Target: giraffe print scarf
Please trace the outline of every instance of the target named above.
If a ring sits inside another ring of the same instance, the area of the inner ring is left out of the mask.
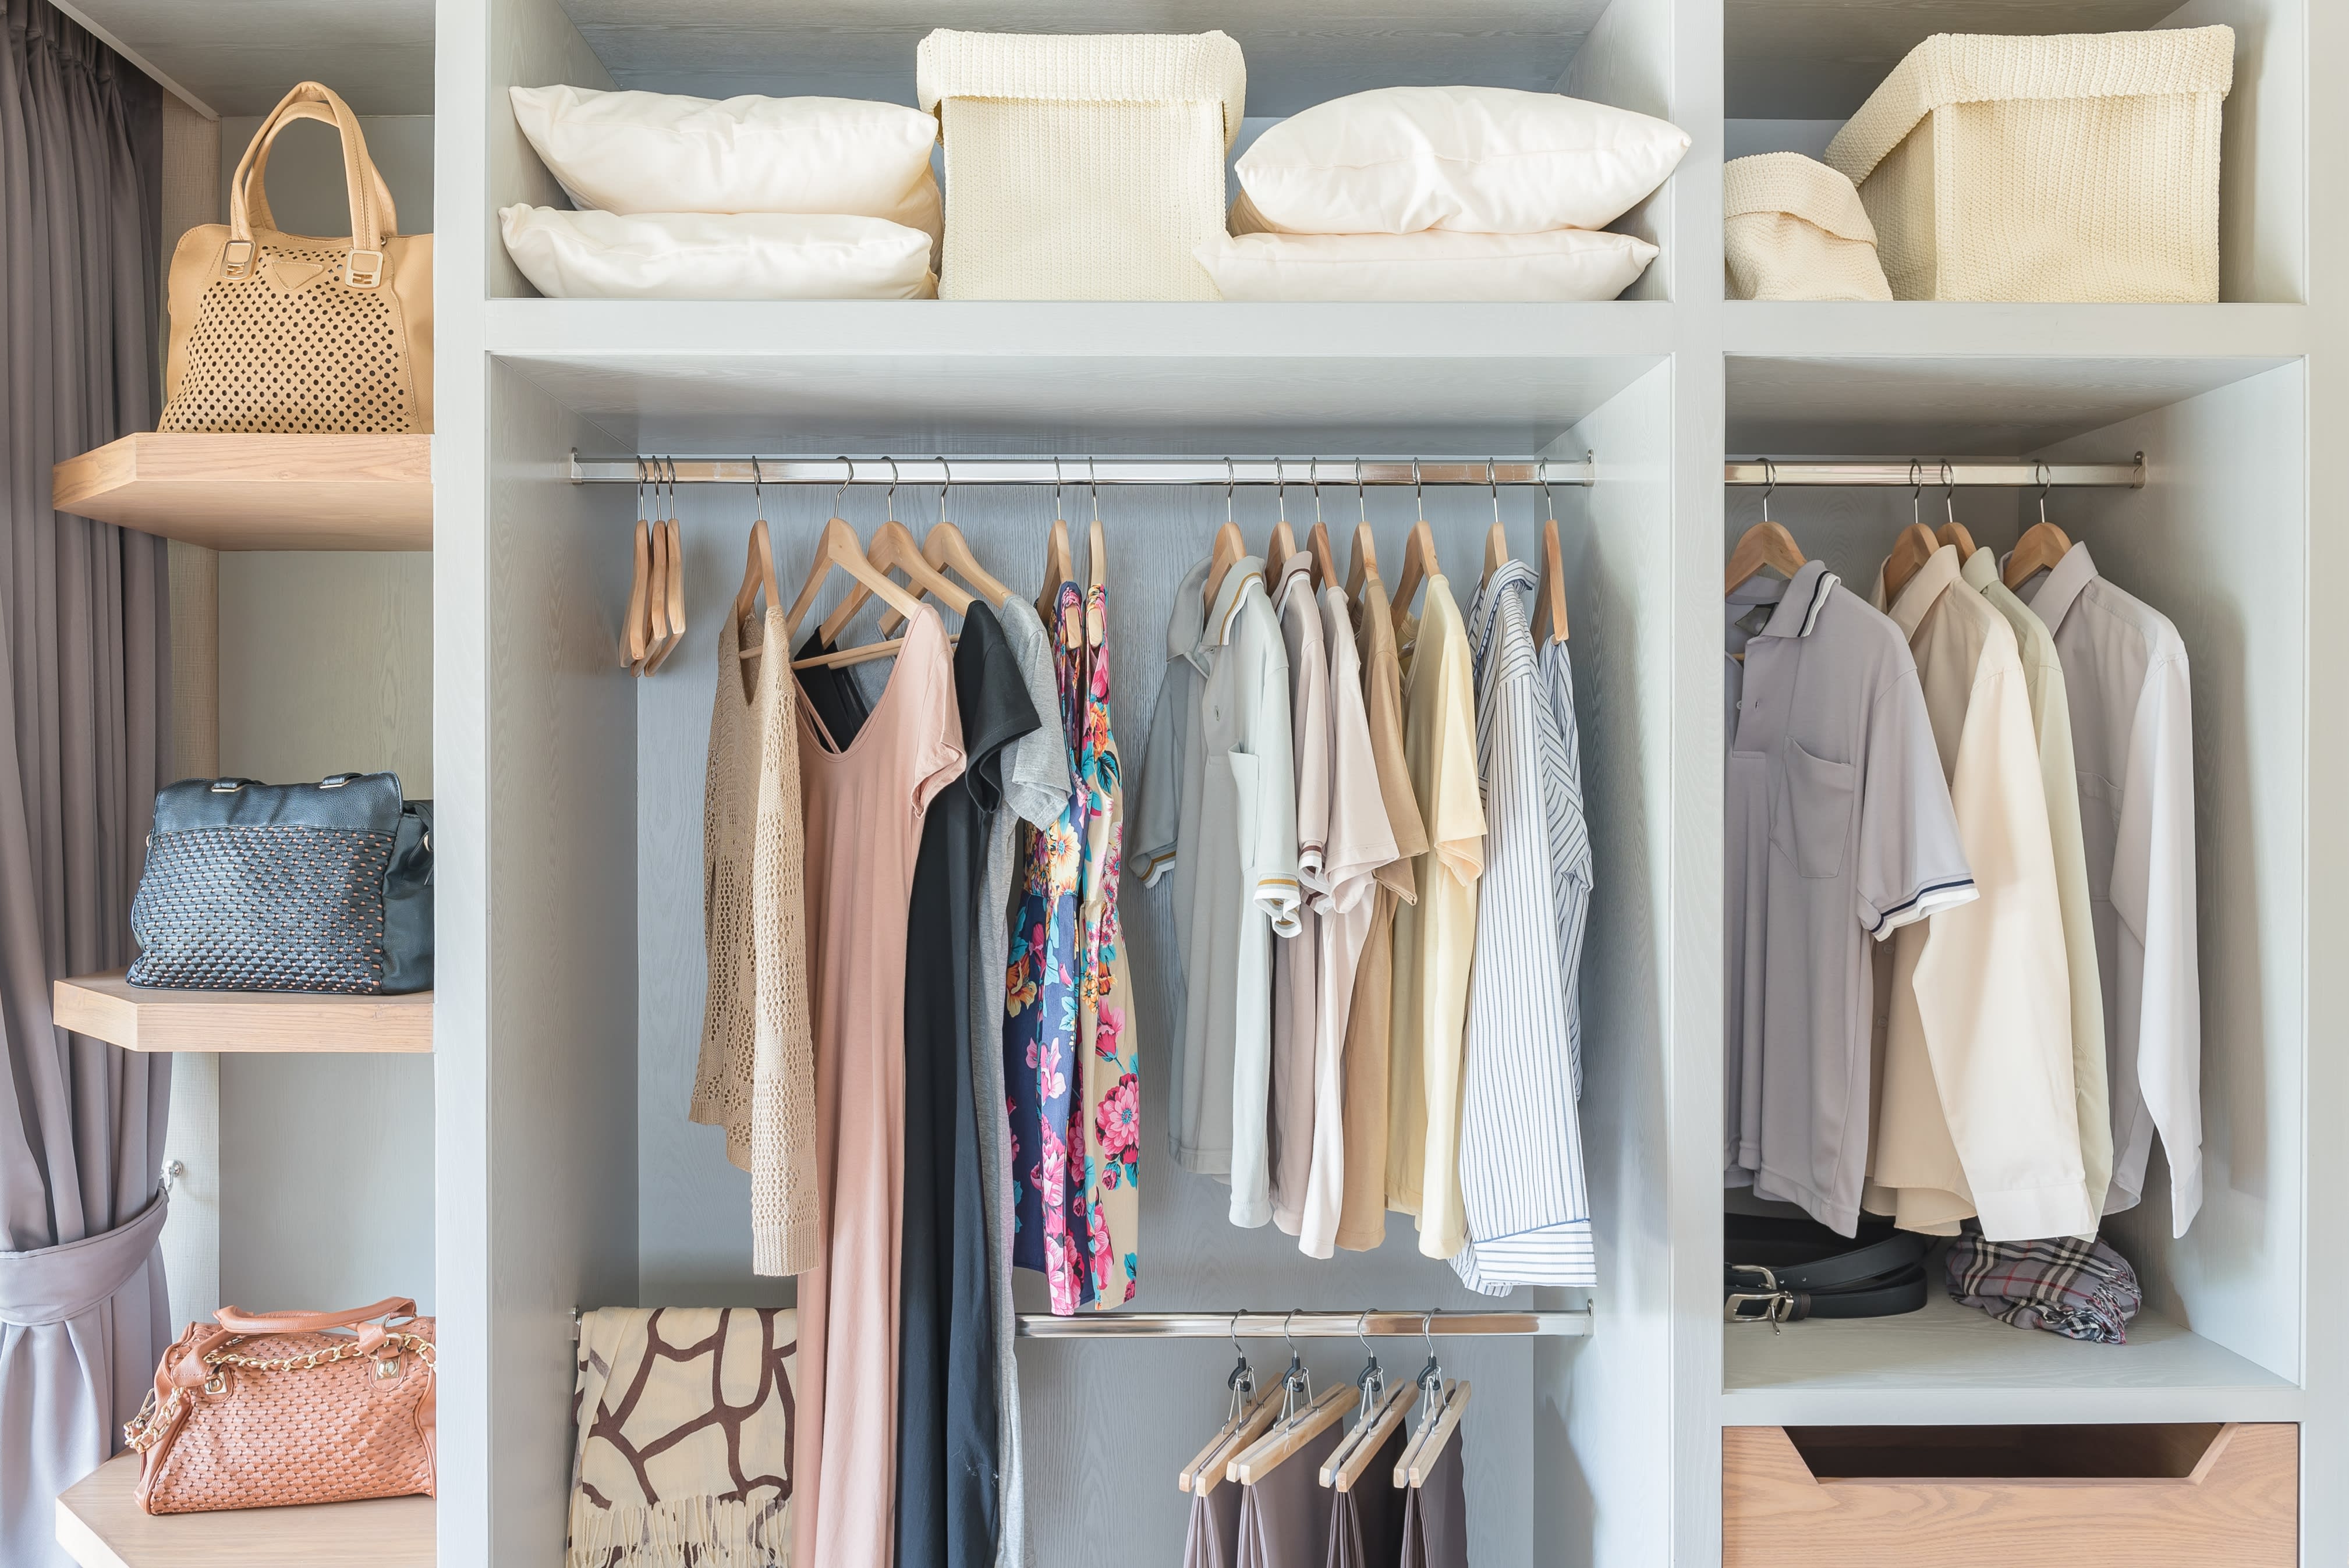
[[[789,1562],[796,1317],[790,1309],[600,1309],[582,1315],[574,1404],[576,1436],[566,1568],[781,1568]]]

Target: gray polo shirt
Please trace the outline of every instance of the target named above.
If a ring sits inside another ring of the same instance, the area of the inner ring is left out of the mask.
[[[1725,1181],[1795,1203],[1847,1236],[1857,1229],[1871,1117],[1872,975],[1868,943],[1975,895],[1915,665],[1899,629],[1812,561],[1789,583],[1754,578],[1727,596],[1725,840]]]

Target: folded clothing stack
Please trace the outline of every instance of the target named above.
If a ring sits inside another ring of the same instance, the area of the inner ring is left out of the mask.
[[[2099,1239],[2063,1238],[2016,1243],[1992,1242],[1971,1231],[1958,1236],[1945,1258],[1948,1288],[1952,1298],[2016,1326],[2042,1329],[2072,1338],[2118,1345],[2126,1342],[2126,1325],[2142,1306],[2142,1290],[2127,1261]]]
[[[936,293],[931,258],[941,230],[942,208],[930,161],[936,120],[905,106],[845,98],[739,97],[721,101],[637,91],[602,91],[562,86],[511,89],[518,124],[578,211],[516,204],[499,212],[505,242],[518,267],[546,296],[707,299],[930,298]]]
[[[1690,144],[1688,135],[1661,119],[1556,94],[1469,87],[1413,87],[1371,90],[1319,105],[1270,128],[1236,164],[1243,193],[1232,205],[1232,233],[1203,243],[1195,253],[1226,299],[1264,301],[1561,301],[1613,299],[1640,276],[1658,250],[1641,238],[1604,230],[1668,179]]]

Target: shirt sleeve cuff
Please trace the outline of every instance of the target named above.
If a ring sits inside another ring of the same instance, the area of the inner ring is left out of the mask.
[[[1874,923],[1866,927],[1878,941],[1884,941],[1901,927],[1927,918],[1940,911],[1975,901],[1979,896],[1979,890],[1971,877],[1962,880],[1931,884],[1890,909],[1878,913]]]
[[[1174,864],[1177,858],[1176,846],[1169,845],[1163,848],[1138,851],[1126,860],[1125,868],[1130,874],[1138,877],[1143,886],[1154,886]]]
[[[1301,891],[1298,879],[1288,877],[1264,877],[1258,879],[1253,899],[1269,915],[1275,934],[1285,938],[1297,936],[1301,928],[1299,913],[1301,903]]]

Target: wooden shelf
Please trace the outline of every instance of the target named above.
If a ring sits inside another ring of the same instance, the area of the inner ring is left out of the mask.
[[[53,504],[57,510],[221,551],[428,551],[432,542],[431,438],[429,435],[264,435],[147,433],[129,436],[54,466]]]
[[[432,1049],[433,994],[429,991],[397,995],[356,995],[271,992],[228,992],[131,987],[119,972],[57,981],[53,988],[53,1012],[57,1026],[137,1051],[428,1053]]]
[[[56,1539],[82,1568],[430,1568],[435,1562],[435,1502],[425,1497],[156,1516],[142,1513],[135,1500],[140,1458],[126,1452],[63,1492],[57,1501]]]

